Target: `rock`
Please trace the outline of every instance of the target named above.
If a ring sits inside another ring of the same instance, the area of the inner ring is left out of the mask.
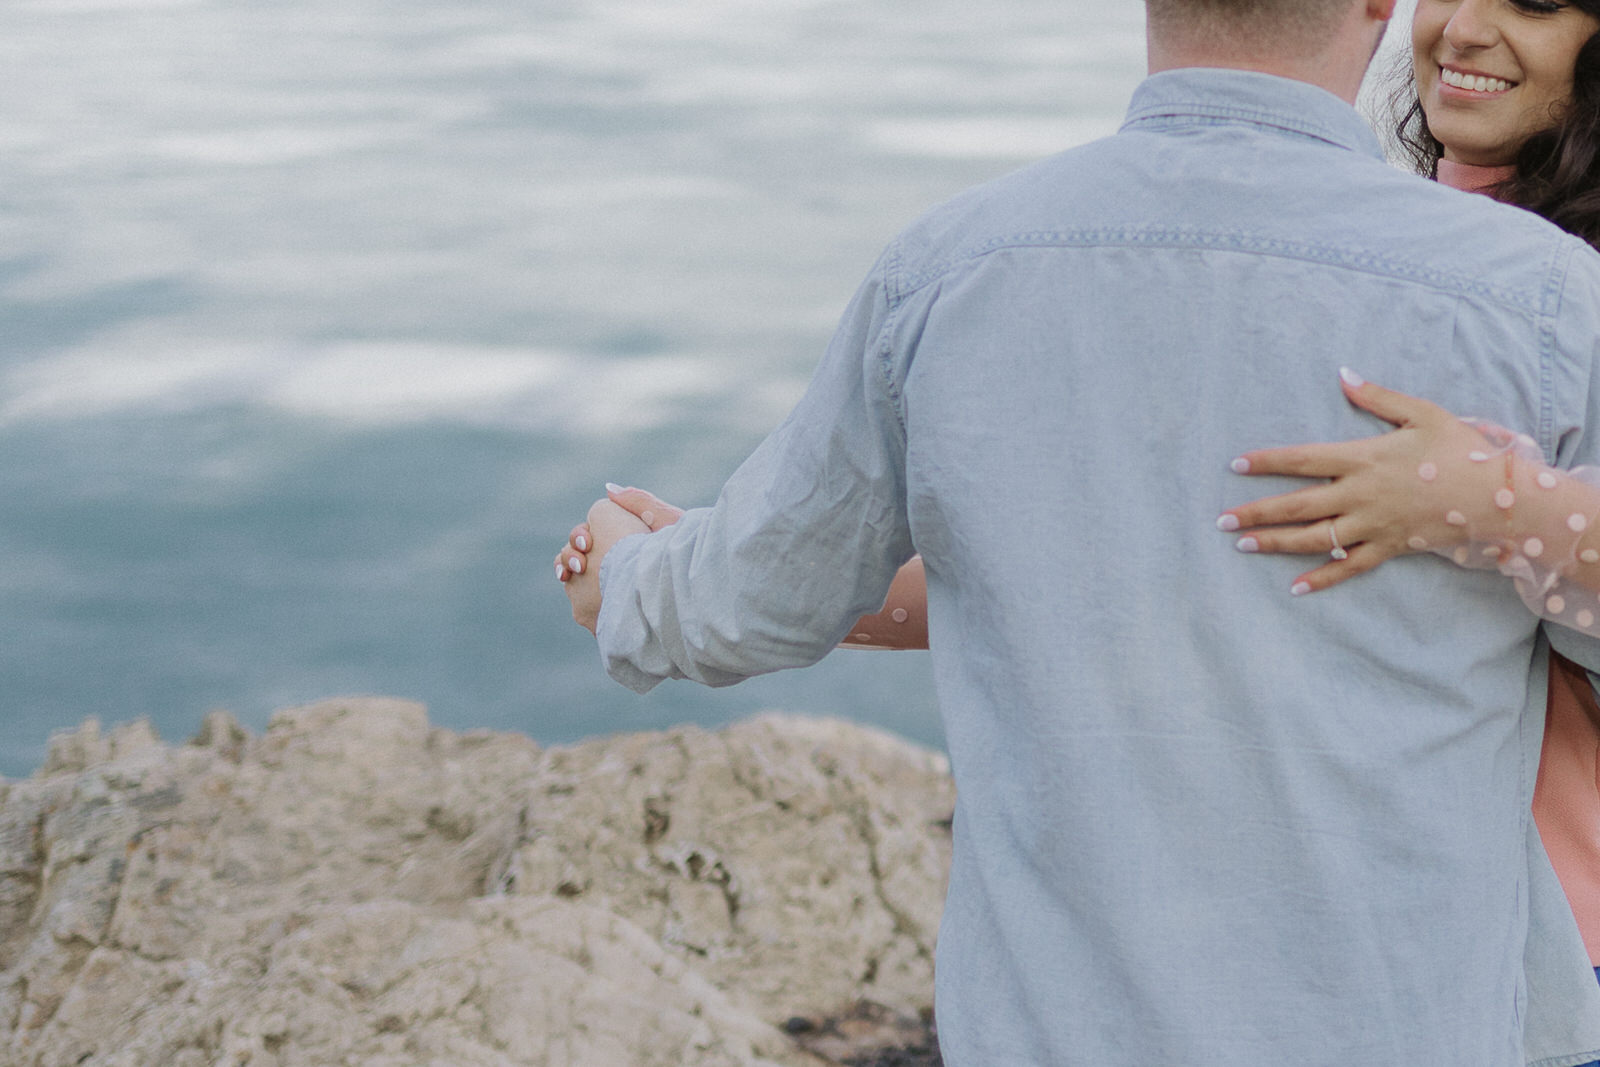
[[[52,741],[44,767],[31,779],[0,783],[0,1063],[16,1067],[199,1067],[371,1065],[615,1067],[936,1063],[929,1059],[933,945],[947,870],[953,792],[944,758],[878,732],[836,721],[766,715],[711,733],[691,727],[541,750],[524,736],[435,730],[419,705],[367,697],[280,711],[259,738],[215,711],[190,745],[164,746],[145,722],[105,732],[92,720]]]

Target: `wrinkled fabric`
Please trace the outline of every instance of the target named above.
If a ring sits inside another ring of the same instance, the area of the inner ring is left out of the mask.
[[[1241,556],[1213,524],[1221,510],[1295,483],[1233,476],[1228,459],[1252,448],[1373,435],[1385,427],[1338,398],[1338,367],[1519,429],[1558,467],[1598,460],[1600,260],[1582,243],[1531,215],[1388,168],[1371,133],[1345,102],[1306,84],[1240,71],[1184,70],[1154,75],[1139,88],[1122,131],[967,193],[926,215],[891,244],[859,290],[800,405],[732,478],[716,503],[662,532],[622,540],[602,564],[601,654],[614,677],[642,691],[668,677],[716,685],[821,659],[884,595],[895,569],[917,550],[926,562],[933,669],[958,791],[953,868],[937,958],[939,1039],[951,1067],[1350,1064],[1573,1065],[1600,1053],[1600,993],[1529,816],[1546,697],[1545,642],[1509,580],[1426,556],[1406,557],[1316,597],[1288,595],[1303,559]]]

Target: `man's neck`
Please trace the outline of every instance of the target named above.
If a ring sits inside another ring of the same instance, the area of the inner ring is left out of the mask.
[[[1165,70],[1198,67],[1252,71],[1309,83],[1325,89],[1354,105],[1361,82],[1361,76],[1351,78],[1344,73],[1310,69],[1304,64],[1266,59],[1251,59],[1208,53],[1199,53],[1179,59],[1164,57],[1158,62],[1156,53],[1152,49],[1148,72],[1152,74]]]

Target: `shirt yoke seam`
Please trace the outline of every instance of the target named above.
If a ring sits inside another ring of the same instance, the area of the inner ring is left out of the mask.
[[[1294,260],[1416,282],[1447,293],[1472,295],[1532,316],[1542,316],[1548,301],[1544,293],[1534,299],[1505,288],[1485,283],[1465,274],[1419,264],[1400,262],[1331,245],[1239,234],[1223,231],[1153,229],[1138,230],[1124,228],[1068,231],[1034,231],[998,237],[911,274],[897,272],[896,286],[888,291],[891,310],[923,288],[938,281],[959,268],[997,252],[1029,248],[1143,248],[1233,252]]]

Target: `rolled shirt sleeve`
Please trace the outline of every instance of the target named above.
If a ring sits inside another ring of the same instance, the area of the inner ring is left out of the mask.
[[[815,663],[839,643],[855,619],[880,607],[895,572],[913,553],[906,512],[904,427],[887,345],[893,310],[887,276],[892,257],[886,254],[856,294],[807,391],[791,414],[734,473],[712,508],[688,511],[677,524],[652,534],[624,538],[605,556],[600,575],[603,600],[596,634],[606,669],[615,679],[642,694],[666,678],[684,678],[717,687],[758,674]]]

